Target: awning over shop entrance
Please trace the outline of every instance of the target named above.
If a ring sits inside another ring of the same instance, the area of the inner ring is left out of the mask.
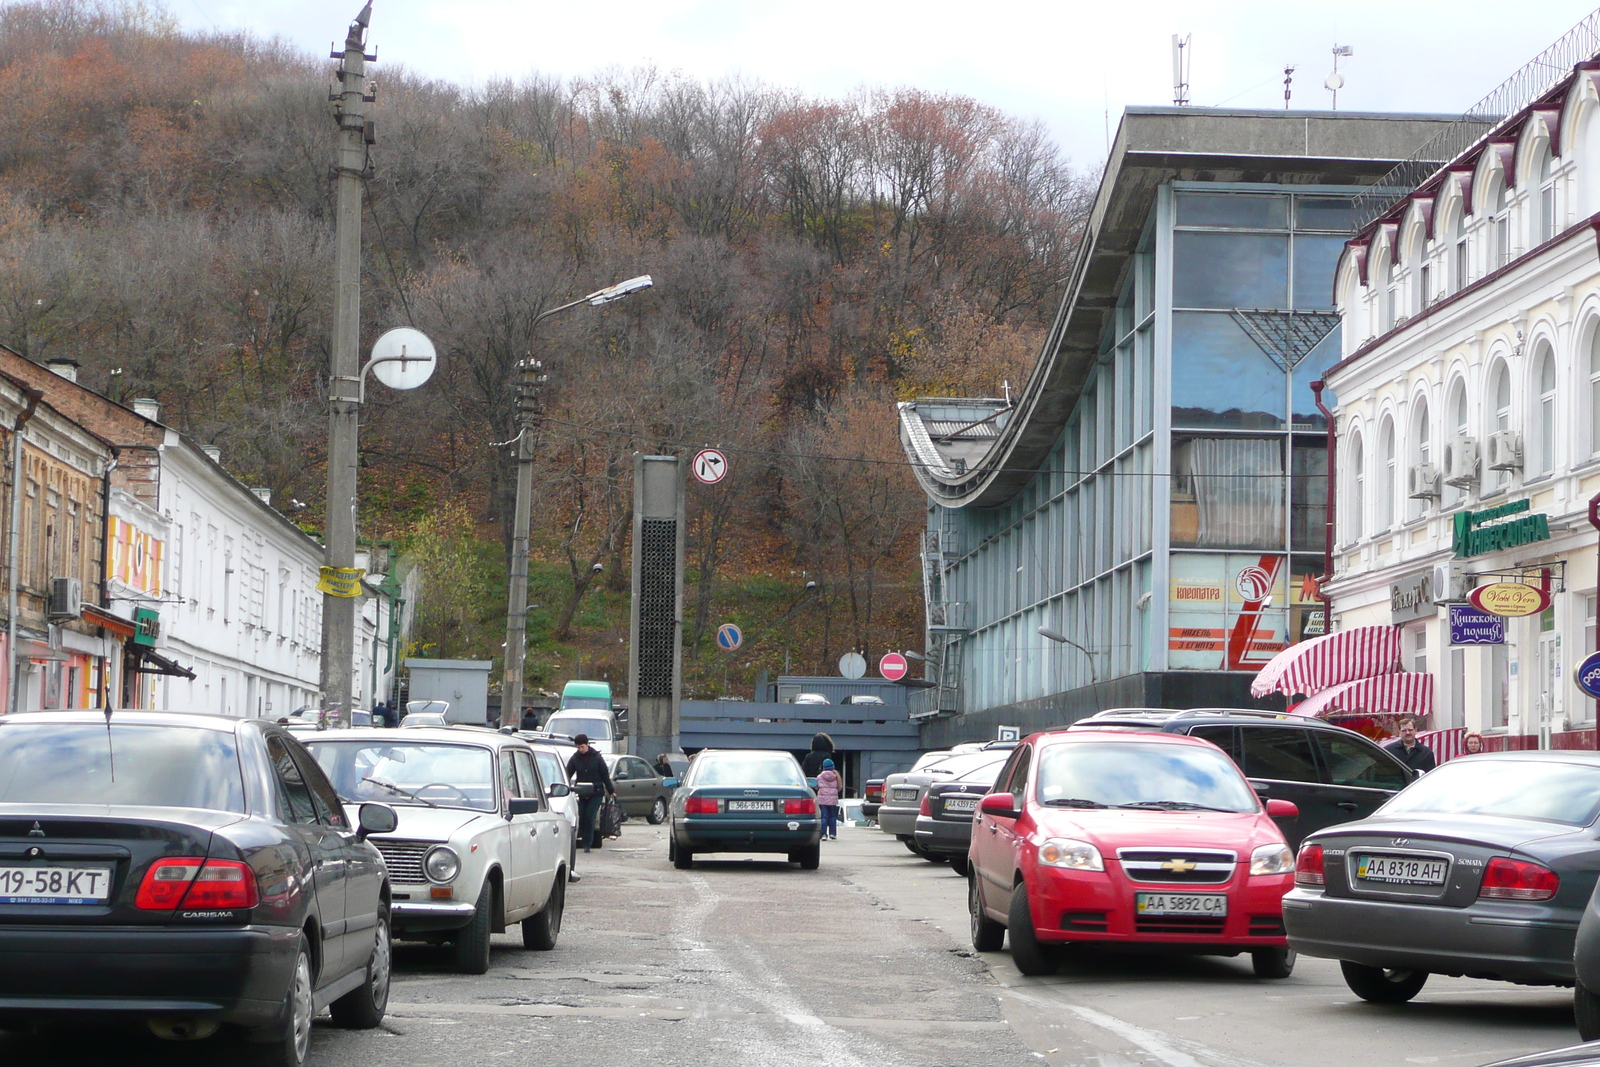
[[[193,681],[195,676],[193,671],[150,649],[135,645],[127,645],[128,668],[129,673],[175,676]]]
[[[1315,694],[1350,681],[1391,674],[1400,670],[1400,627],[1385,625],[1360,627],[1338,631],[1291,646],[1279,653],[1262,668],[1250,686],[1252,695],[1259,697],[1275,692],[1291,695],[1296,693]]]
[[[1397,672],[1347,682],[1319,692],[1292,708],[1295,714],[1327,718],[1340,712],[1374,716],[1411,716],[1422,718],[1432,715],[1434,708],[1434,676],[1428,673],[1412,672]]]

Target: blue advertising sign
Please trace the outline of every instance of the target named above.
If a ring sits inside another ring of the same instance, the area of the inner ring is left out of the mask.
[[[1587,656],[1576,668],[1575,677],[1576,683],[1581,690],[1591,697],[1600,699],[1600,650]]]
[[[1452,603],[1448,605],[1448,615],[1451,645],[1496,645],[1505,643],[1505,618],[1480,611],[1469,604]]]
[[[738,649],[742,643],[742,632],[736,624],[726,623],[720,626],[716,634],[716,640],[719,647],[725,651],[733,651]]]

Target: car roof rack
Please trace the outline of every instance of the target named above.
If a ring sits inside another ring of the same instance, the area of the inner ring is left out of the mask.
[[[1312,716],[1301,715],[1291,711],[1277,711],[1262,709],[1209,707],[1205,708],[1173,709],[1140,708],[1108,709],[1075,721],[1071,726],[1094,721],[1135,720],[1168,720],[1222,715],[1237,716],[1275,720],[1292,719],[1320,722],[1325,721]]]

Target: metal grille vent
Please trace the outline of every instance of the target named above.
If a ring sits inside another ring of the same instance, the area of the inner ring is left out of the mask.
[[[638,625],[638,692],[640,697],[669,699],[673,696],[674,654],[676,631],[676,556],[677,522],[669,519],[643,519],[641,523]]]
[[[372,844],[377,847],[384,860],[390,874],[391,883],[399,885],[422,884],[427,882],[423,869],[423,859],[430,848],[434,847],[434,843],[426,842],[382,840],[375,838],[369,838]]]
[[[1119,849],[1118,857],[1125,873],[1130,880],[1141,883],[1218,884],[1227,882],[1234,876],[1238,856],[1231,852],[1205,852],[1179,848],[1170,851]]]

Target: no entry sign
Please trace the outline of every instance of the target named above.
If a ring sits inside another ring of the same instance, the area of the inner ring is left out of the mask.
[[[882,677],[891,681],[898,681],[908,673],[909,665],[905,656],[896,652],[888,652],[879,661],[879,672]]]

